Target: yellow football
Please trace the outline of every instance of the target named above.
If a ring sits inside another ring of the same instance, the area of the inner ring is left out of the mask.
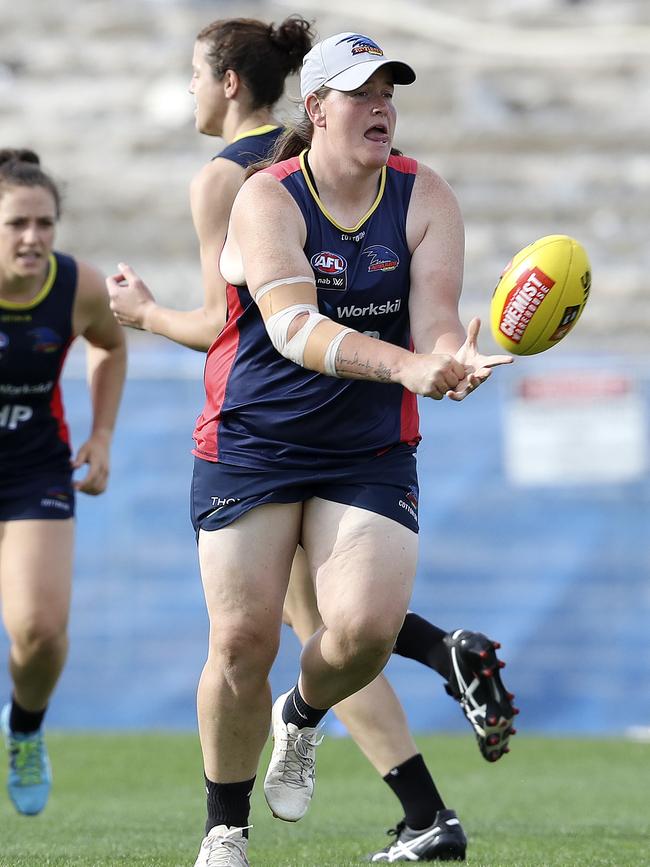
[[[518,252],[504,270],[492,296],[490,314],[492,335],[499,345],[514,355],[532,355],[553,347],[575,326],[587,301],[591,285],[591,273],[589,259],[583,246],[574,238],[558,234],[543,237]]]

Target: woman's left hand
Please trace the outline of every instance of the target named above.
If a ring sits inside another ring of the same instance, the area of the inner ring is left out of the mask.
[[[135,271],[127,264],[122,263],[118,265],[119,272],[105,279],[110,301],[110,308],[118,322],[122,325],[142,330],[148,330],[147,323],[148,316],[152,309],[156,307],[156,302],[149,288]]]
[[[84,465],[88,464],[88,470],[85,477],[74,482],[74,486],[77,491],[92,495],[97,495],[103,493],[107,486],[109,471],[109,457],[110,441],[103,435],[99,433],[90,437],[79,449],[71,463],[74,470],[78,469]]]
[[[473,391],[490,376],[493,368],[500,365],[513,363],[514,358],[508,355],[493,355],[487,356],[479,353],[477,342],[480,325],[480,319],[476,317],[470,321],[465,342],[455,354],[455,358],[464,365],[467,371],[467,375],[454,390],[449,390],[445,395],[451,400],[460,401]]]

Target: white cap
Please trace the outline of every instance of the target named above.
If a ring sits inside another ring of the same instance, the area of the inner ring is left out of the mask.
[[[394,84],[412,84],[416,77],[414,70],[406,63],[386,58],[380,46],[368,37],[357,33],[345,32],[329,37],[314,45],[304,58],[301,73],[301,94],[303,99],[323,86],[342,91],[351,91],[361,86],[382,66],[391,66]]]

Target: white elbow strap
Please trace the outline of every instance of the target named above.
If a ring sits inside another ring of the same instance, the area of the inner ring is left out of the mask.
[[[345,336],[350,333],[354,333],[354,330],[349,328],[345,328],[335,336],[330,342],[325,350],[324,361],[324,369],[326,374],[335,377],[339,376],[336,369],[336,357],[339,346]]]
[[[279,353],[289,360],[304,367],[304,356],[306,345],[315,327],[322,321],[332,321],[327,317],[321,314],[315,305],[305,304],[296,304],[288,307],[271,316],[266,323],[266,328],[273,345]],[[353,333],[353,329],[343,328],[339,333],[335,335],[323,349],[323,372],[330,376],[337,377],[336,364],[336,353],[343,338],[349,333]],[[288,339],[289,328],[296,317],[307,313],[307,318],[292,338]]]
[[[317,306],[310,304],[294,304],[272,315],[266,322],[266,328],[275,349],[286,358],[303,367],[304,361],[304,352],[306,343],[311,333],[318,323],[328,318],[318,312]],[[288,339],[289,328],[296,317],[306,313],[308,317],[292,338]]]
[[[260,286],[254,293],[254,300],[258,303],[263,296],[277,287],[283,285],[287,285],[301,283],[309,283],[315,286],[315,282],[313,276],[299,276],[295,277],[290,277],[274,280]]]

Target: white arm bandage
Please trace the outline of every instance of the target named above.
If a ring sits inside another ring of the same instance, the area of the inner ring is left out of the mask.
[[[297,303],[286,307],[270,316],[266,321],[265,326],[274,347],[283,356],[296,364],[303,366],[306,345],[315,327],[322,321],[333,321],[319,312],[316,305],[307,303]],[[343,328],[323,349],[323,372],[330,376],[338,377],[336,369],[336,353],[343,338],[349,333],[355,333],[352,328]],[[254,294],[256,304],[267,293],[282,285],[302,283],[314,283],[313,278],[300,276],[275,280],[260,286]],[[291,325],[296,318],[306,313],[306,319],[290,340],[288,336]]]
[[[331,340],[326,349],[324,359],[324,369],[327,374],[334,377],[340,377],[336,369],[336,357],[339,346],[345,336],[350,333],[355,333],[354,329],[345,328]]]
[[[315,286],[315,284],[313,276],[300,276],[294,277],[284,278],[268,282],[259,287],[254,294],[254,300],[259,304],[260,299],[267,293],[278,286],[291,284],[304,283],[309,283]]]
[[[316,305],[306,304],[296,304],[288,307],[272,315],[266,322],[266,328],[272,343],[279,353],[300,366],[304,366],[304,353],[306,342],[316,325],[327,318],[319,313]],[[291,324],[298,315],[307,314],[307,319],[292,338],[288,340],[288,332]]]

